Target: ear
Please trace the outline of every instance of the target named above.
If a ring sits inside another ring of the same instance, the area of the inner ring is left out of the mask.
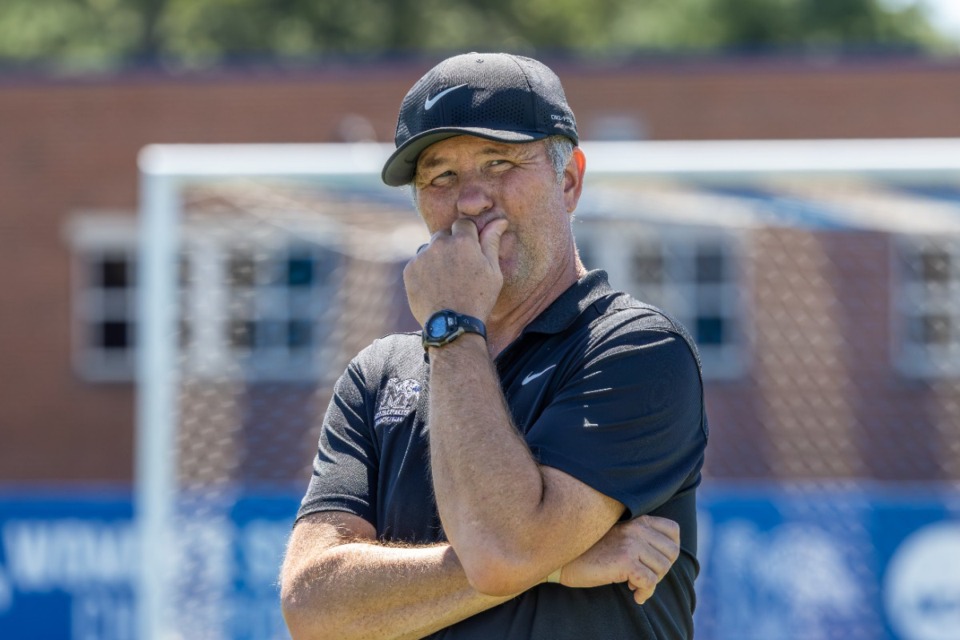
[[[578,147],[574,147],[572,155],[564,172],[563,187],[563,195],[566,206],[567,213],[573,213],[577,206],[583,187],[583,181],[586,165],[586,159],[582,150]]]

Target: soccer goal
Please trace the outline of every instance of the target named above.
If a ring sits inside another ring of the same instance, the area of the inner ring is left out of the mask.
[[[960,140],[813,141],[584,143],[588,178],[573,225],[586,268],[606,269],[613,284],[665,309],[688,327],[700,346],[711,433],[701,504],[698,639],[756,638],[832,637],[910,638],[922,620],[923,584],[883,584],[884,569],[904,540],[946,513],[942,489],[960,478]],[[151,145],[139,154],[141,176],[137,387],[136,518],[141,541],[138,636],[144,640],[286,638],[276,581],[284,544],[309,475],[322,417],[334,383],[351,357],[372,340],[389,332],[417,330],[403,293],[402,267],[427,236],[406,190],[382,186],[378,172],[392,148],[377,144],[326,145]],[[789,583],[793,562],[820,571],[822,594]],[[925,520],[888,496],[908,487],[931,506]],[[773,564],[761,570],[743,558],[742,545],[756,546]],[[883,595],[893,588],[905,594],[891,610]],[[880,513],[902,525],[883,528]]]

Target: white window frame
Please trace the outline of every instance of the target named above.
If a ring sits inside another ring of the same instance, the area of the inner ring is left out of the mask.
[[[71,269],[71,327],[72,361],[74,369],[81,378],[95,382],[128,382],[132,380],[135,367],[138,306],[137,295],[137,267],[136,263],[138,230],[133,212],[81,212],[71,217],[65,228],[66,241],[72,250]],[[113,254],[128,257],[128,267],[131,271],[124,318],[129,322],[132,332],[129,349],[116,351],[101,349],[92,342],[91,328],[109,315],[121,320],[118,299],[112,303],[102,298],[110,294],[91,282],[91,269],[94,259]]]
[[[584,264],[589,269],[600,268],[606,270],[614,287],[628,292],[640,300],[657,306],[684,325],[693,337],[697,339],[697,320],[701,313],[701,305],[714,307],[710,310],[724,320],[725,336],[720,344],[697,343],[703,363],[703,376],[710,379],[734,379],[745,374],[747,344],[745,326],[747,319],[740,297],[743,286],[741,238],[734,232],[718,228],[676,227],[645,222],[641,224],[620,220],[584,219],[575,226],[578,243],[587,248],[596,264]],[[633,253],[637,245],[645,243],[656,246],[662,259],[663,279],[661,285],[644,288],[631,277]],[[701,283],[696,281],[696,251],[705,245],[718,248],[723,257],[724,276],[720,283]]]
[[[277,323],[308,319],[313,320],[313,345],[300,351],[282,348],[259,349],[256,358],[250,361],[251,350],[231,346],[228,328],[230,321],[227,263],[232,248],[250,239],[236,224],[225,228],[211,223],[188,226],[182,236],[182,254],[189,262],[189,283],[179,291],[181,318],[191,319],[190,328],[181,347],[185,375],[211,379],[270,381],[295,381],[315,379],[322,367],[323,336],[327,325],[337,314],[336,282],[333,275],[322,279],[314,272],[313,294],[300,293],[304,314],[291,314],[288,296],[297,294],[282,284],[256,286],[250,293],[254,316],[261,320],[264,313]],[[82,212],[71,217],[64,232],[72,253],[71,343],[74,369],[81,378],[92,382],[130,382],[135,376],[138,339],[138,223],[131,212]],[[280,270],[285,255],[315,246],[315,254],[333,250],[341,241],[330,225],[323,224],[308,228],[264,230],[264,225],[258,226],[256,252],[266,252]],[[95,259],[113,254],[126,256],[131,271],[124,313],[116,308],[120,302],[103,299],[108,293],[91,281],[91,267]],[[130,348],[115,352],[101,348],[92,341],[91,327],[108,316],[129,321],[131,327]]]
[[[321,223],[293,230],[258,224],[255,234],[236,224],[222,225],[206,219],[202,224],[191,224],[183,240],[184,252],[190,257],[191,285],[181,296],[181,306],[186,312],[183,317],[203,319],[192,327],[181,354],[185,360],[183,370],[185,375],[207,378],[239,379],[257,381],[294,381],[315,379],[325,370],[321,353],[325,346],[319,336],[323,335],[338,313],[336,273],[324,281],[315,282],[315,294],[309,303],[315,338],[312,348],[300,353],[290,353],[282,347],[248,349],[232,345],[229,326],[238,316],[231,315],[231,289],[228,270],[232,250],[245,245],[269,256],[266,260],[257,262],[257,267],[280,268],[280,256],[313,245],[319,248],[317,252],[334,251],[342,242],[335,226]],[[250,319],[279,321],[301,319],[284,307],[287,286],[269,284],[260,279],[247,294],[253,308]],[[254,234],[258,242],[252,245],[249,240]]]

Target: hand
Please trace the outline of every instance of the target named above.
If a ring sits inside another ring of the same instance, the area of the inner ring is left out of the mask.
[[[502,218],[490,221],[479,234],[474,220],[462,218],[455,221],[449,231],[439,231],[434,233],[428,246],[413,257],[406,266],[403,272],[410,310],[421,325],[435,312],[445,308],[476,317],[485,322],[493,309],[503,284],[503,278],[499,264],[500,239],[509,224]]]
[[[653,516],[644,515],[629,521],[614,525],[596,544],[574,560],[563,567],[560,578],[562,584],[569,587],[593,587],[609,584],[627,582],[637,604],[642,604],[652,596],[657,585],[666,574],[679,555],[680,547],[679,525],[671,520]]]

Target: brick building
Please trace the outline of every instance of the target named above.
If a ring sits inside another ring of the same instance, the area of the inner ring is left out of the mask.
[[[401,96],[431,62],[386,62],[376,65],[337,65],[300,73],[226,72],[201,76],[168,76],[143,73],[104,78],[70,79],[10,77],[0,80],[0,192],[5,196],[0,221],[0,351],[4,360],[0,401],[0,482],[130,482],[134,431],[133,384],[122,376],[99,376],[83,363],[89,338],[76,314],[87,294],[106,300],[130,284],[127,264],[108,251],[100,262],[85,262],[88,246],[122,248],[130,240],[137,201],[136,152],[149,143],[389,141]],[[855,237],[839,230],[796,225],[753,230],[751,237],[752,272],[770,276],[753,284],[752,358],[764,352],[765,327],[796,323],[798,335],[808,337],[816,323],[846,323],[842,335],[858,338],[840,347],[859,358],[856,370],[829,363],[810,379],[799,364],[819,348],[823,362],[831,363],[837,349],[815,341],[789,350],[796,375],[777,375],[789,369],[758,357],[750,381],[712,380],[709,400],[717,409],[713,421],[733,434],[715,450],[722,475],[736,477],[764,476],[782,459],[786,476],[957,477],[957,372],[943,381],[897,376],[883,350],[891,342],[884,323],[875,320],[889,308],[890,230],[861,228]],[[591,63],[558,62],[553,65],[564,82],[584,139],[731,139],[960,137],[960,63],[879,60],[797,61],[778,60]],[[931,462],[930,472],[892,471],[890,456],[868,456],[872,441],[888,436],[908,447],[891,422],[870,433],[870,404],[881,413],[920,407],[902,420],[918,420],[919,458]],[[805,439],[823,448],[823,469],[791,470],[779,433],[822,429],[829,435]],[[822,313],[807,323],[792,301],[774,296],[798,273],[812,286],[799,288],[823,303]],[[798,383],[819,398],[817,406],[790,407]],[[121,327],[102,317],[100,340],[124,342]],[[98,270],[102,292],[82,287],[92,268]],[[940,268],[917,250],[929,276],[939,278]],[[850,384],[866,374],[876,377],[868,388]],[[91,233],[89,220],[107,221]],[[838,312],[837,300],[855,305]],[[886,399],[878,408],[874,393]],[[776,261],[792,255],[789,265]]]

